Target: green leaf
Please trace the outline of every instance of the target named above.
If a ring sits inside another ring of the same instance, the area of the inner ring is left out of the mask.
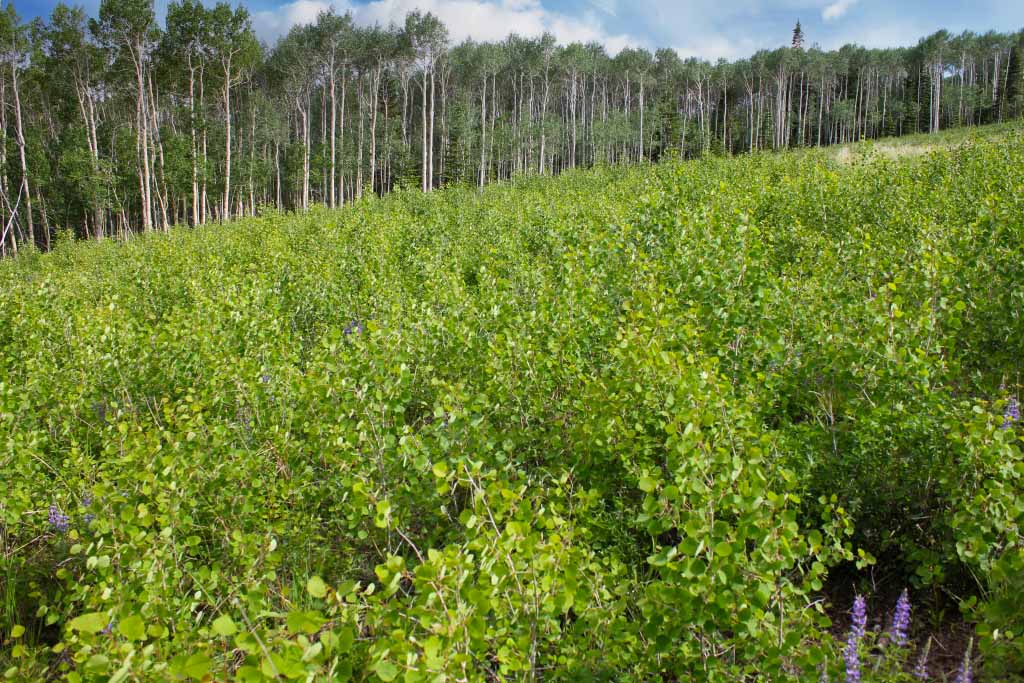
[[[716,556],[727,557],[731,555],[733,551],[731,544],[727,541],[723,541],[715,545],[714,552]]]
[[[312,634],[318,631],[322,623],[322,619],[318,613],[314,612],[309,612],[293,611],[287,615],[287,626],[289,631],[296,634],[303,633]]]
[[[312,644],[304,650],[302,657],[302,662],[308,662],[317,658],[323,650],[323,641]]]
[[[346,653],[351,650],[356,638],[356,634],[351,627],[343,627],[338,634],[337,648],[340,653]]]
[[[657,487],[657,482],[653,478],[646,476],[642,476],[639,480],[639,488],[643,491],[649,493],[654,491]]]
[[[186,660],[182,669],[182,673],[193,678],[199,679],[206,675],[210,670],[212,665],[212,660],[209,655],[202,653],[197,653],[192,655]]]
[[[71,630],[92,634],[98,633],[104,629],[110,621],[109,617],[106,613],[100,612],[94,612],[81,615],[73,619],[68,623]]]
[[[142,618],[138,615],[132,615],[121,620],[118,625],[118,631],[130,641],[135,641],[144,640],[146,636],[145,628],[145,624]]]
[[[236,674],[236,680],[242,681],[246,683],[256,683],[264,681],[264,677],[260,669],[253,666],[241,666]]]
[[[383,660],[378,662],[373,666],[373,670],[382,681],[388,683],[396,678],[399,672],[397,667],[393,663]]]
[[[21,637],[25,631],[25,627],[19,624],[13,626],[10,635],[12,639],[16,639]]]
[[[293,653],[289,652],[287,656],[275,652],[270,654],[270,659],[264,657],[261,662],[261,670],[265,676],[276,679],[279,676],[283,676],[288,679],[298,679],[304,676],[305,670],[301,661],[293,658]]]
[[[774,587],[766,583],[761,583],[756,590],[754,602],[759,607],[765,607],[768,603],[771,597]]]
[[[100,654],[94,654],[86,661],[85,666],[86,670],[94,672],[101,672],[106,670],[109,666],[109,658]]]
[[[312,597],[319,598],[325,598],[327,591],[327,587],[323,580],[318,576],[313,576],[308,580],[306,588],[308,592]]]
[[[237,632],[237,628],[231,616],[227,614],[223,614],[212,623],[212,626],[214,632],[221,636],[229,636],[233,635]]]

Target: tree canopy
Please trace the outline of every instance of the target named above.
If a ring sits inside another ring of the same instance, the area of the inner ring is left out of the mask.
[[[0,14],[0,130],[0,220],[3,254],[30,243],[45,248],[58,230],[100,238],[255,214],[265,205],[288,211],[320,203],[337,207],[368,192],[381,194],[405,183],[428,190],[450,182],[485,183],[527,173],[548,174],[582,166],[653,161],[667,154],[694,156],[820,145],[1000,121],[1023,113],[1020,34],[937,32],[911,47],[869,50],[852,44],[828,53],[815,45],[797,21],[789,45],[733,62],[683,58],[675,50],[628,48],[613,56],[597,43],[559,45],[551,35],[452,45],[446,26],[430,12],[411,11],[400,26],[358,26],[350,15],[324,10],[312,24],[296,26],[271,47],[258,43],[247,8],[221,2],[209,8],[198,0],[173,0],[160,26],[151,0],[103,0],[95,17],[60,3],[48,19],[24,23],[9,3]]]

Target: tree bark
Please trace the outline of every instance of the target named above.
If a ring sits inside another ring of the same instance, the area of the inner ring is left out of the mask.
[[[12,62],[11,68],[12,76],[12,92],[14,100],[14,105],[16,128],[16,139],[19,151],[20,165],[22,177],[21,189],[25,201],[29,243],[34,245],[35,241],[33,211],[26,155],[26,145],[24,136],[22,115],[16,65]]]
[[[422,96],[422,151],[421,181],[422,191],[428,192],[428,164],[427,137],[428,132],[427,123],[427,67],[424,67],[421,86]]]
[[[221,221],[230,219],[231,160],[231,132],[231,57],[222,63],[224,74],[224,84],[222,93],[225,112],[225,170],[223,204]]]

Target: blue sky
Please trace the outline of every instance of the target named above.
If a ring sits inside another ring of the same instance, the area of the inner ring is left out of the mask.
[[[1015,31],[1024,27],[1024,0],[746,0],[253,0],[247,3],[259,36],[270,43],[292,24],[311,21],[320,10],[333,5],[338,11],[352,11],[359,23],[400,21],[410,9],[432,11],[446,22],[454,42],[470,37],[480,40],[496,40],[513,31],[528,36],[550,31],[562,42],[598,40],[614,53],[626,46],[673,47],[683,56],[697,56],[713,60],[743,58],[762,48],[773,48],[786,43],[797,18],[803,23],[808,42],[830,49],[852,42],[871,47],[911,45],[919,38],[943,27],[955,33],[965,30]],[[48,14],[57,0],[19,0],[14,6],[24,18]],[[100,0],[77,0],[94,14]],[[159,10],[168,0],[157,0]]]

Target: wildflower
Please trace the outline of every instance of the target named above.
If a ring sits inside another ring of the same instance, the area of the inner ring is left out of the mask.
[[[236,410],[236,420],[240,426],[244,428],[247,432],[251,432],[252,428],[252,421],[251,412],[245,404],[238,402]]]
[[[60,533],[64,533],[68,531],[70,522],[70,519],[57,505],[51,504],[49,508],[49,518],[48,516],[50,527]]]
[[[265,384],[270,383],[271,379],[270,375],[266,373],[263,373],[260,378],[260,381]]]
[[[110,635],[113,633],[113,629],[116,619],[111,618],[107,625],[102,629],[101,633],[105,635]]]
[[[971,652],[973,648],[973,638],[969,643],[968,647],[964,655],[964,659],[957,675],[956,683],[971,683],[972,679],[971,660]]]
[[[1020,421],[1020,408],[1018,400],[1014,397],[1010,397],[1007,402],[1004,412],[1004,421],[1000,429],[1009,429],[1013,423]]]
[[[83,497],[81,503],[82,508],[88,510],[92,503],[92,497],[89,493],[85,493]],[[95,518],[95,515],[88,511],[83,515],[83,519],[86,525],[90,524]]]
[[[859,654],[858,648],[859,639],[851,628],[844,653],[844,658],[846,669],[846,683],[861,683],[861,676]]]
[[[864,636],[866,632],[867,621],[866,608],[866,600],[858,594],[855,598],[852,612],[851,633],[855,635],[858,640]]]
[[[365,328],[360,321],[353,319],[348,324],[343,330],[343,334],[346,336],[350,335],[354,333],[358,334],[363,332]]]
[[[915,666],[913,674],[916,679],[922,681],[927,681],[929,678],[927,663],[931,642],[930,636]]]
[[[896,645],[901,647],[905,645],[907,641],[907,633],[910,621],[911,606],[906,588],[901,594],[897,602],[891,626],[891,636]]]
[[[861,674],[859,654],[859,642],[865,634],[867,625],[866,602],[862,596],[856,595],[851,616],[851,626],[844,651],[844,659],[846,670],[846,683],[861,683]]]

